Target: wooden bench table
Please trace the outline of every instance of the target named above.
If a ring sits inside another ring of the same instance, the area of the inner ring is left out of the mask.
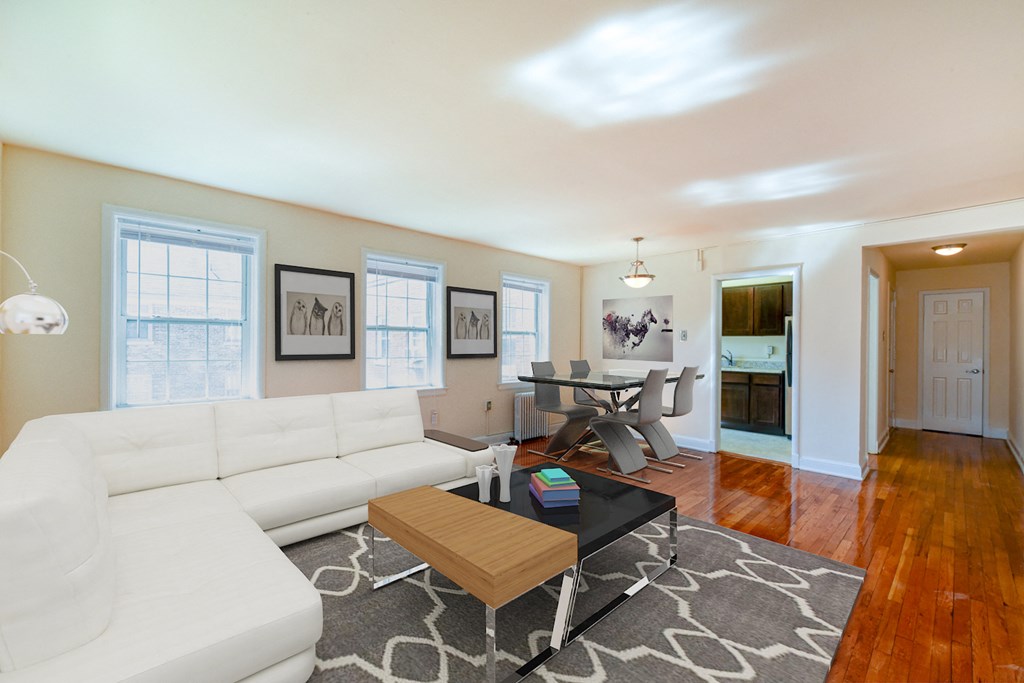
[[[563,583],[555,615],[550,648],[518,670],[509,680],[519,680],[538,667],[563,646],[574,592],[572,570],[577,564],[577,537],[572,533],[432,487],[425,486],[370,500],[368,510],[371,538],[370,553],[373,588],[377,589],[431,566],[486,605],[486,648],[488,681],[495,681],[496,670],[495,610],[558,574],[563,574]],[[403,572],[378,580],[374,563],[374,541],[377,530],[422,560],[423,564]]]

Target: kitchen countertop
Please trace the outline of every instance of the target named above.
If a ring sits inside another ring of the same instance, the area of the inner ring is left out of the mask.
[[[769,374],[782,374],[786,371],[783,369],[763,368],[734,366],[728,366],[724,365],[720,368],[722,372],[739,372],[746,373]]]

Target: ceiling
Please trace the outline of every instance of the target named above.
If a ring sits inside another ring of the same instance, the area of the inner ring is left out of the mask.
[[[986,264],[1009,261],[1024,239],[1024,230],[1005,231],[1005,232],[974,234],[963,236],[950,236],[938,241],[918,242],[885,246],[880,249],[889,261],[894,270],[910,270]],[[950,243],[966,243],[964,250],[957,254],[949,256],[939,256],[930,247]]]
[[[1002,201],[1024,196],[1024,3],[1019,0],[861,0],[857,2],[705,0],[669,2],[519,0],[515,2],[275,0],[0,0],[0,140],[577,264],[633,259],[633,235],[645,235],[640,257]]]

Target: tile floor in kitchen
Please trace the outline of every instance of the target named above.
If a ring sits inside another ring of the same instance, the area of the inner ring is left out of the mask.
[[[792,443],[787,437],[722,428],[719,450],[744,455],[790,464]]]

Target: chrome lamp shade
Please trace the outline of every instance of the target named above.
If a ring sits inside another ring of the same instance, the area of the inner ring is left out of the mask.
[[[2,255],[6,256],[19,266],[29,283],[29,292],[12,296],[0,304],[0,334],[63,334],[68,327],[68,314],[58,302],[36,292],[37,286],[19,261],[6,252],[0,251]]]

